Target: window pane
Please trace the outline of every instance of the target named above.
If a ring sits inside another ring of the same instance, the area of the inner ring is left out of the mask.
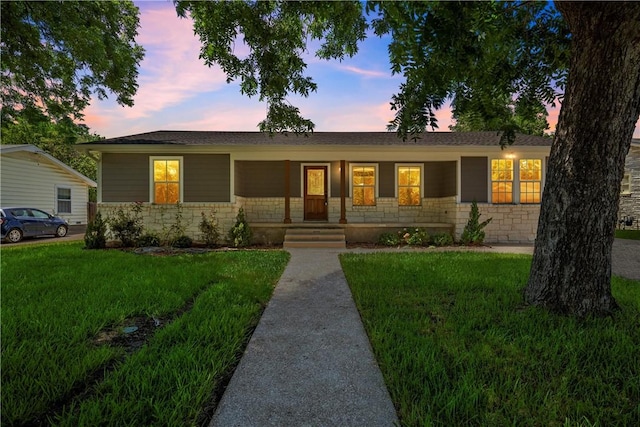
[[[167,179],[167,168],[166,161],[160,160],[155,160],[154,163],[154,181],[166,181]]]
[[[58,195],[58,199],[70,200],[71,198],[71,189],[69,188],[59,188],[57,189]]]
[[[57,213],[71,213],[71,201],[59,200],[57,205]]]
[[[180,174],[179,173],[179,161],[175,160],[170,160],[165,163],[167,164],[166,171],[167,171],[166,176],[167,176],[166,180],[175,182],[179,181]]]
[[[410,169],[406,167],[401,167],[399,168],[398,169],[398,183],[400,186],[404,186],[409,185],[409,171]]]
[[[375,171],[373,167],[366,167],[364,168],[363,169],[363,176],[364,184],[370,186],[374,186],[375,184]]]
[[[354,168],[353,171],[353,184],[356,185],[363,185],[364,183],[364,175],[363,168]]]
[[[324,169],[307,169],[307,195],[314,195],[316,196],[321,195],[325,195],[325,182]]]
[[[512,203],[512,182],[492,182],[492,203]]]
[[[155,203],[161,204],[165,204],[168,203],[167,200],[167,185],[164,183],[157,183],[154,185],[155,189],[154,193],[155,197],[154,196]]]
[[[420,193],[419,188],[413,187],[403,187],[399,189],[399,195],[398,202],[400,206],[419,206],[421,201],[420,198]]]
[[[165,203],[174,204],[178,203],[179,199],[179,184],[177,183],[168,183],[167,186],[167,202]]]
[[[353,205],[357,206],[361,206],[364,205],[364,188],[362,187],[354,187],[353,190]]]
[[[365,187],[364,189],[363,187],[364,193],[364,205],[369,206],[375,206],[376,202],[375,201],[375,188],[373,187]]]

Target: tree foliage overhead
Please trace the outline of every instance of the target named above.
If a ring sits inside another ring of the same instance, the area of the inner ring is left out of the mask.
[[[511,142],[515,131],[526,131],[521,125],[539,120],[545,104],[552,104],[558,95],[556,87],[563,88],[568,66],[569,34],[563,19],[553,6],[546,2],[384,2],[373,1],[367,4],[367,10],[378,15],[372,22],[376,35],[391,34],[393,39],[389,46],[389,55],[393,73],[402,74],[406,79],[392,99],[391,105],[397,114],[388,127],[403,136],[419,134],[429,127],[437,127],[435,111],[443,106],[449,99],[452,103],[454,117],[467,119],[472,123],[482,123],[484,128],[504,131],[504,142]]]
[[[227,81],[239,80],[242,93],[251,97],[257,96],[268,104],[266,119],[259,124],[260,130],[271,132],[292,131],[298,133],[312,132],[314,126],[312,121],[301,116],[298,108],[288,102],[287,96],[294,94],[306,97],[317,89],[316,83],[304,73],[307,66],[303,58],[309,43],[314,40],[323,40],[315,55],[324,59],[340,59],[356,54],[358,42],[364,39],[367,26],[359,1],[320,2],[259,1],[227,2],[175,1],[178,15],[182,17],[190,16],[194,22],[194,30],[202,42],[200,56],[207,65],[218,64],[227,75]],[[249,49],[248,54],[244,55],[243,42]]]
[[[133,105],[133,97],[137,89],[137,67],[143,57],[144,51],[134,40],[139,23],[138,8],[130,1],[52,1],[48,2],[4,1],[0,3],[2,24],[0,49],[2,109],[2,122],[15,122],[21,115],[31,122],[39,120],[66,121],[80,119],[93,93],[100,99],[107,98],[107,92],[115,93],[118,104],[129,106]]]

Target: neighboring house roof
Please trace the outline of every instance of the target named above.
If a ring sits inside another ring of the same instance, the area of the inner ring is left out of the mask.
[[[146,133],[115,138],[80,144],[77,147],[90,146],[115,145],[173,145],[192,146],[215,145],[280,145],[303,146],[331,145],[354,146],[389,146],[393,145],[414,146],[498,146],[500,141],[500,134],[494,131],[476,132],[428,132],[421,134],[417,140],[409,138],[404,141],[393,132],[315,132],[307,136],[292,134],[275,134],[271,137],[268,133],[256,132],[196,131],[155,131]],[[521,134],[517,134],[514,146],[550,147],[552,142],[551,138]]]
[[[38,147],[30,144],[24,144],[20,145],[0,145],[0,154],[3,155],[16,152],[28,152],[37,154],[43,157],[66,172],[84,182],[91,187],[97,187],[97,183],[49,154]]]

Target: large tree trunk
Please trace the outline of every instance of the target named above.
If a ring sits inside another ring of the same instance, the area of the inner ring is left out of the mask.
[[[640,3],[588,2],[557,2],[556,5],[568,23],[572,36],[571,61],[567,85],[549,161],[530,277],[524,296],[528,303],[545,307],[555,312],[579,316],[609,314],[618,307],[611,293],[611,253],[617,216],[621,179],[635,124],[640,114]]]

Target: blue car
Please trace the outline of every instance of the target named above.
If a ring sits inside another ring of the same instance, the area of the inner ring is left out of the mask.
[[[0,238],[4,241],[15,243],[20,241],[26,237],[34,237],[48,235],[52,235],[58,237],[65,237],[68,231],[68,225],[67,221],[41,210],[33,208],[17,207],[11,207],[7,208],[0,208],[0,222],[1,234]]]

